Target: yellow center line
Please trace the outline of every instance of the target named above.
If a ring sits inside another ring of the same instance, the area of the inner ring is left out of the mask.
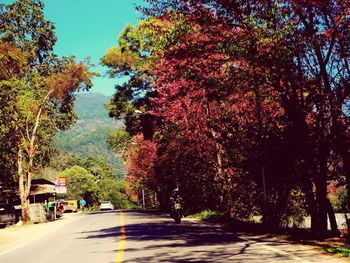
[[[120,240],[118,248],[118,252],[116,258],[115,263],[121,263],[123,260],[124,253],[126,240],[126,230],[124,221],[124,217],[123,212],[120,212]]]

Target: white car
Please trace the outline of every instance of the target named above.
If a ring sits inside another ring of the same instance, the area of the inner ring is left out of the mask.
[[[101,212],[103,210],[114,210],[114,208],[113,204],[109,201],[104,201],[100,204],[100,208]]]

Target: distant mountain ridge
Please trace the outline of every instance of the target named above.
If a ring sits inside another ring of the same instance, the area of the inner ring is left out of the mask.
[[[61,151],[66,152],[73,153],[83,158],[103,156],[106,160],[116,171],[120,169],[120,162],[111,149],[109,149],[106,141],[106,137],[109,132],[115,130],[123,125],[123,122],[118,122],[113,119],[109,118],[108,113],[104,106],[107,103],[111,100],[111,96],[106,96],[99,93],[85,93],[77,95],[77,99],[74,106],[75,112],[77,113],[78,119],[77,123],[73,125],[70,130],[58,133],[55,138],[54,143],[55,148]]]
[[[116,121],[110,118],[109,118],[107,109],[105,109],[104,104],[109,103],[112,97],[111,96],[107,96],[100,93],[82,93],[77,96],[77,100],[76,100],[74,108],[80,120],[84,120],[99,119],[108,120],[108,122],[112,123],[116,123]]]

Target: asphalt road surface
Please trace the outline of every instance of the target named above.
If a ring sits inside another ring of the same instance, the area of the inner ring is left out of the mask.
[[[131,262],[240,262],[248,263],[267,262],[350,262],[343,259],[339,259],[332,256],[324,255],[311,248],[306,246],[290,244],[283,241],[261,239],[257,236],[239,235],[223,231],[220,227],[185,220],[180,224],[175,224],[171,219],[155,213],[135,211],[110,211],[77,215],[73,218],[68,218],[65,224],[41,236],[5,251],[0,251],[0,263],[70,263],[108,263]]]

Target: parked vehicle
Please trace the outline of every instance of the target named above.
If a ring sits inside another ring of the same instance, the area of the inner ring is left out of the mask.
[[[7,225],[16,223],[16,212],[14,206],[13,206],[9,204],[0,204],[0,228],[6,227]]]
[[[69,201],[64,201],[63,204],[64,208],[64,212],[77,212],[78,208],[78,200],[67,200]]]
[[[114,208],[113,204],[109,201],[103,201],[100,205],[100,209],[101,211],[106,210],[114,210]]]

